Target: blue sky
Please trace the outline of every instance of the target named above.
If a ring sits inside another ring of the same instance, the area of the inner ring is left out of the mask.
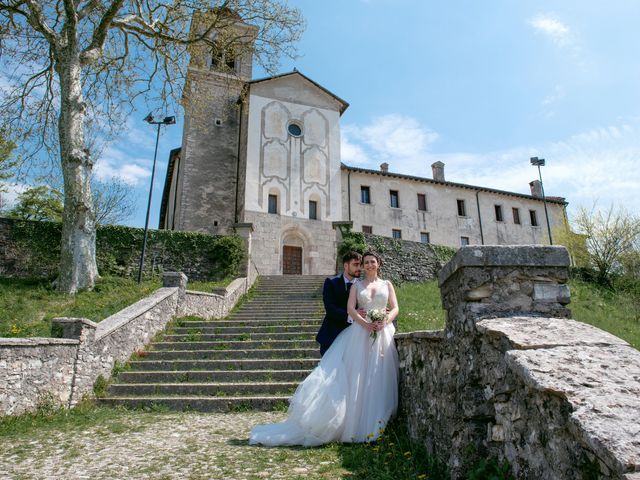
[[[388,161],[391,171],[430,177],[432,162],[444,161],[446,180],[528,193],[528,182],[537,178],[537,170],[528,163],[531,156],[546,158],[543,178],[547,195],[567,197],[570,215],[579,206],[619,204],[640,215],[640,43],[640,4],[635,0],[594,1],[466,0],[447,2],[427,0],[298,0],[289,2],[301,8],[308,25],[298,49],[301,57],[294,61],[283,59],[281,71],[299,70],[351,104],[342,118],[342,160],[347,164],[375,168]],[[108,147],[96,170],[99,177],[119,176],[133,185],[140,207],[130,225],[143,226],[156,130],[141,121],[147,112],[141,112],[128,123],[122,137]],[[177,112],[179,123],[162,131],[150,226],[156,227],[168,152],[181,144],[182,125],[181,112]],[[254,77],[263,76],[263,72],[254,71]]]

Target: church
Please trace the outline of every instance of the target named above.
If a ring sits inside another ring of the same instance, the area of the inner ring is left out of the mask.
[[[346,101],[298,71],[253,80],[251,48],[239,53],[229,50],[194,50],[191,55],[185,88],[185,117],[182,146],[171,151],[161,205],[159,228],[220,234],[238,233],[249,242],[250,260],[259,275],[300,274],[331,274],[335,272],[337,244],[340,226],[349,225],[356,231],[410,241],[456,246],[474,244],[549,244],[550,231],[566,221],[566,201],[560,197],[543,197],[540,181],[532,181],[529,195],[446,181],[443,162],[431,164],[432,178],[395,173],[386,162],[375,170],[344,165],[340,156],[340,118],[349,105]],[[238,36],[250,43],[252,27],[238,17],[234,24]],[[191,29],[203,28],[202,23],[195,18]]]

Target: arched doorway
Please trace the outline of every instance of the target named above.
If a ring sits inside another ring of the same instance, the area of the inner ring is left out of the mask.
[[[304,259],[305,243],[304,236],[297,229],[284,232],[282,243],[282,275],[299,275],[303,274],[304,268]]]

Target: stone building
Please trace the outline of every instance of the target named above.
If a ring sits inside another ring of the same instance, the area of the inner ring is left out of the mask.
[[[391,237],[456,246],[463,244],[527,244],[548,243],[545,213],[538,181],[532,182],[532,196],[445,181],[443,163],[433,163],[433,179],[393,173],[385,163],[378,171],[352,167],[340,162],[340,118],[348,106],[346,102],[298,71],[253,80],[251,50],[253,27],[236,18],[232,26],[235,36],[244,40],[246,47],[237,52],[220,48],[213,52],[202,50],[192,51],[185,89],[185,119],[182,146],[171,151],[161,206],[160,228],[224,234],[238,232],[250,239],[252,260],[261,275],[286,273],[331,274],[335,267],[337,225],[351,222],[355,230]],[[563,198],[547,197],[550,226],[561,224],[565,217],[565,202]],[[203,21],[195,17],[192,29],[203,29]]]

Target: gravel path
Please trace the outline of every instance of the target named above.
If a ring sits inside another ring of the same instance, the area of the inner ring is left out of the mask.
[[[0,438],[0,478],[17,479],[268,479],[335,479],[350,475],[343,469],[335,446],[311,449],[295,448],[268,448],[249,446],[247,442],[248,434],[253,425],[283,420],[286,414],[278,412],[251,412],[226,414],[174,413],[152,413],[124,411],[107,419],[78,426],[65,425],[52,428],[35,428],[27,433]]]

